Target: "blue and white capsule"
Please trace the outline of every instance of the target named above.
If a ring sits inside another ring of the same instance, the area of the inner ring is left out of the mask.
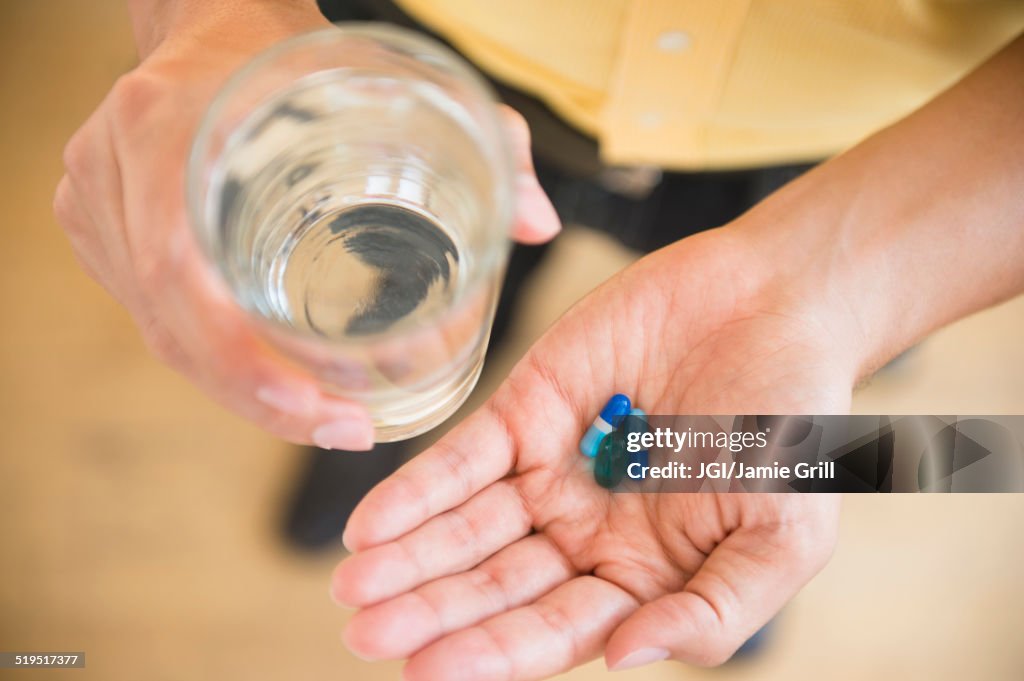
[[[633,408],[629,413],[626,423],[626,428],[627,442],[631,433],[637,433],[641,436],[648,431],[647,413],[638,408]],[[643,467],[649,466],[649,452],[645,447],[636,452],[629,452],[629,464],[636,463]]]
[[[615,429],[624,417],[630,413],[631,403],[629,397],[623,394],[615,394],[608,401],[598,416],[587,430],[580,442],[580,451],[586,456],[592,458],[596,456],[601,440]]]

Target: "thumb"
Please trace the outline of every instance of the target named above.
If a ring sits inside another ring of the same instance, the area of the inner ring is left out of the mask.
[[[516,168],[516,215],[512,231],[513,240],[526,244],[538,244],[546,242],[555,237],[561,229],[561,221],[550,200],[537,179],[532,158],[530,130],[524,117],[515,110],[505,106],[502,111],[504,125],[512,145]]]
[[[713,666],[726,662],[742,644],[772,618],[792,596],[824,566],[833,551],[834,537],[824,536],[805,527],[788,525],[769,529],[763,527],[737,530],[716,547],[681,592],[665,595],[642,606],[614,631],[606,647],[606,662],[610,670],[618,671],[669,658],[701,666]]]

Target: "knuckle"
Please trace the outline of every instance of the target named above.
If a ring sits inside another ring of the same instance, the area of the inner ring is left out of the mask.
[[[821,569],[831,557],[838,539],[838,505],[828,498],[802,499],[786,499],[773,508],[773,518],[765,526],[772,543],[782,548],[795,563],[816,571]]]
[[[780,539],[788,554],[795,564],[803,566],[815,572],[823,567],[831,556],[835,543],[835,539],[815,526],[804,524],[786,525],[779,530]]]
[[[88,123],[75,133],[64,147],[62,160],[67,173],[71,177],[81,176],[87,173],[92,162],[90,158],[90,146],[88,140],[90,134],[90,127]]]
[[[473,488],[467,472],[464,454],[452,447],[449,443],[443,441],[436,446],[438,454],[437,461],[444,470],[449,479],[456,484],[460,498],[467,498],[472,494]]]
[[[81,221],[74,219],[77,213],[78,207],[71,188],[69,178],[65,174],[55,191],[52,207],[55,216],[62,227],[68,232],[76,232],[80,231]]]
[[[465,513],[465,512],[456,509],[444,516],[447,520],[448,528],[454,538],[457,545],[461,547],[467,547],[472,548],[478,546],[481,538],[480,533],[480,529],[476,518]]]
[[[177,268],[172,259],[168,258],[163,249],[157,248],[152,248],[138,254],[135,260],[135,267],[137,279],[140,289],[144,293],[155,298],[160,298],[167,294],[168,286],[172,285]]]
[[[141,290],[157,299],[165,298],[172,289],[179,289],[192,292],[193,298],[200,287],[198,282],[193,280],[197,275],[194,269],[194,252],[187,247],[188,229],[186,225],[176,222],[169,225],[161,225],[149,232],[142,232],[135,226],[129,224],[128,229],[135,238],[127,241],[132,255],[133,268]],[[227,319],[223,326],[227,329]]]
[[[470,573],[471,586],[485,603],[489,603],[496,612],[502,612],[510,608],[510,600],[506,585],[509,576],[507,570],[503,570],[500,564],[490,565],[485,565],[480,566]]]
[[[298,444],[313,444],[309,433],[310,429],[297,417],[259,403],[252,393],[244,391],[234,392],[234,388],[228,388],[233,391],[233,404],[227,405],[237,413],[246,417],[261,429],[282,440]]]
[[[181,369],[186,365],[184,354],[180,346],[167,330],[154,318],[149,318],[141,324],[141,331],[144,342],[149,351],[161,361],[174,368]]]
[[[304,437],[297,434],[300,429],[297,426],[297,417],[273,408],[261,405],[260,417],[255,419],[260,426],[269,432],[282,439],[295,442],[308,440]]]
[[[130,128],[144,118],[145,114],[155,106],[161,97],[163,88],[158,78],[144,71],[134,70],[118,78],[108,95],[109,114],[114,125],[119,129]]]
[[[121,131],[139,126],[149,110],[153,109],[161,96],[163,87],[156,76],[137,69],[118,77],[102,104],[75,133],[64,147],[62,158],[68,174],[73,177],[89,177],[97,161],[97,149],[101,147],[97,138],[103,137],[108,125],[112,125],[114,130]]]

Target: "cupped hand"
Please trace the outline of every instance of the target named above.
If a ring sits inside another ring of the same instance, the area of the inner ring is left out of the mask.
[[[808,308],[810,297],[772,283],[784,280],[740,230],[726,228],[690,238],[638,261],[580,301],[540,339],[489,401],[441,441],[376,487],[353,512],[344,539],[352,554],[335,571],[331,591],[338,602],[359,608],[346,627],[345,642],[356,654],[369,659],[407,658],[407,680],[534,680],[569,669],[603,653],[610,668],[623,669],[670,657],[705,666],[723,662],[828,561],[836,538],[838,498],[828,495],[712,494],[612,494],[595,483],[576,447],[582,434],[611,394],[623,391],[650,414],[737,414],[838,413],[847,412],[857,369],[844,336],[823,322],[827,311]]]
[[[322,392],[314,378],[282,360],[266,345],[202,257],[190,229],[185,207],[185,165],[191,142],[206,107],[231,72],[265,48],[290,36],[329,25],[312,3],[268,3],[243,6],[229,12],[215,12],[181,22],[165,36],[147,26],[138,28],[143,62],[119,81],[65,148],[66,172],[56,191],[54,210],[82,267],[131,313],[151,351],[224,405],[284,439],[339,449],[366,449],[373,445],[373,428],[363,407]],[[513,237],[531,244],[551,239],[559,229],[558,219],[533,174],[529,150],[529,133],[521,117],[507,109],[508,128],[518,157],[518,218]]]

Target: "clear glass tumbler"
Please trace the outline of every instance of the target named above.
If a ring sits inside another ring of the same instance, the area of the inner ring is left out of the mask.
[[[349,24],[312,33],[280,43],[254,59],[229,80],[212,103],[196,136],[188,169],[188,202],[194,227],[204,250],[242,307],[252,315],[275,348],[317,376],[327,390],[363,403],[373,416],[378,442],[400,440],[425,432],[452,414],[470,393],[480,374],[508,249],[514,198],[513,158],[491,90],[469,65],[443,46],[411,32],[374,24]]]

